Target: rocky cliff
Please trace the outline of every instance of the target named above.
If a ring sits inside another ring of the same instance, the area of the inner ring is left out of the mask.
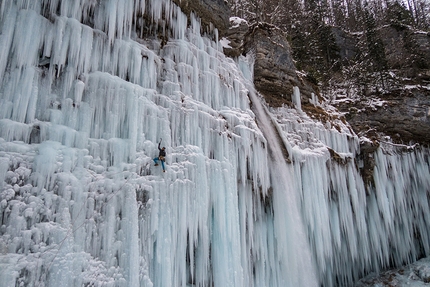
[[[408,143],[412,142],[428,145],[430,140],[430,34],[420,31],[416,31],[407,26],[399,26],[392,25],[382,27],[378,30],[378,34],[384,44],[385,50],[385,56],[389,70],[384,79],[384,86],[376,88],[377,84],[370,84],[368,89],[360,97],[358,93],[354,94],[354,79],[346,78],[350,85],[341,84],[342,88],[336,91],[333,103],[341,112],[345,113],[347,119],[357,133],[375,139],[379,139],[383,136],[390,136],[396,143]],[[340,51],[341,58],[344,63],[358,60],[360,51],[360,42],[362,35],[351,35],[339,29],[333,29]]]
[[[335,84],[332,90],[325,88],[331,95],[320,93],[319,87],[307,79],[305,73],[299,72],[296,68],[291,48],[284,33],[272,25],[261,23],[250,25],[244,20],[232,18],[226,35],[228,44],[223,51],[232,58],[250,52],[255,56],[254,75],[254,84],[270,106],[275,107],[292,104],[293,87],[298,86],[301,92],[302,109],[312,118],[323,123],[330,122],[336,129],[336,121],[348,122],[354,132],[365,139],[361,142],[360,153],[356,159],[360,164],[359,170],[369,193],[374,185],[374,171],[375,165],[374,154],[382,143],[390,142],[408,144],[417,143],[425,145],[430,144],[430,69],[430,34],[416,31],[404,26],[386,26],[379,29],[378,34],[384,44],[387,62],[390,71],[385,81],[385,89],[378,89],[376,84],[372,85],[363,93],[357,88],[354,74],[344,75],[338,79],[332,79]],[[339,48],[339,54],[342,65],[354,70],[362,54],[361,45],[363,34],[350,34],[339,28],[333,28],[332,32]],[[340,111],[341,115],[335,112],[326,110],[316,103],[324,97]],[[395,146],[396,153],[410,150],[402,146]]]
[[[224,0],[173,0],[181,9],[186,14],[194,13],[199,16],[202,22],[203,26],[212,30],[213,27],[217,28],[220,34],[220,35],[224,35],[229,28],[229,24],[230,10],[227,4]]]
[[[369,79],[369,88],[364,93],[365,97],[360,96],[361,92],[353,84],[355,75],[344,75],[340,80],[334,79],[335,85],[331,102],[344,114],[356,133],[376,139],[380,139],[384,135],[390,136],[395,142],[414,142],[426,144],[430,143],[430,124],[429,120],[430,114],[429,100],[430,90],[430,34],[413,30],[407,26],[391,25],[382,27],[378,30],[378,34],[384,44],[387,62],[390,72],[385,80],[385,90],[374,88],[378,84],[372,84],[372,79]],[[320,93],[318,86],[307,78],[305,73],[297,71],[290,46],[286,35],[276,27],[265,23],[258,23],[250,25],[245,21],[236,18],[232,18],[229,29],[225,34],[228,40],[228,45],[225,49],[226,54],[233,57],[252,51],[255,57],[254,76],[254,83],[259,92],[263,95],[270,106],[277,107],[285,104],[290,105],[292,101],[293,86],[299,87],[304,110],[320,120],[328,117],[324,110],[316,110],[313,106],[308,104],[313,98],[330,97]],[[351,67],[359,61],[363,52],[360,47],[363,34],[350,34],[335,26],[332,31],[338,47],[340,59],[345,67]]]
[[[354,130],[358,133],[374,139],[378,139],[385,135],[391,137],[395,142],[408,144],[409,143],[415,143],[430,144],[430,100],[428,87],[418,86],[414,86],[409,89],[399,89],[386,93],[366,99],[360,99],[357,101],[340,101],[335,105],[342,111],[346,113],[346,117],[349,123],[353,126]]]
[[[294,85],[300,88],[302,101],[307,104],[313,95],[318,94],[318,87],[310,82],[305,75],[297,70],[294,61],[291,48],[285,33],[275,26],[265,23],[257,23],[250,25],[245,21],[236,18],[232,18],[229,29],[226,34],[229,44],[224,50],[226,54],[233,57],[251,52],[255,58],[254,69],[254,83],[257,89],[265,98],[267,103],[273,107],[278,107],[284,104],[291,105]]]
[[[430,144],[430,69],[430,34],[413,30],[406,26],[396,26],[392,25],[380,28],[378,34],[384,43],[387,62],[390,72],[385,80],[385,90],[373,88],[371,83],[363,98],[353,85],[351,75],[347,75],[335,89],[332,103],[344,114],[356,133],[378,141],[384,136],[390,136],[393,141],[399,143],[407,143],[412,142],[426,144]],[[229,44],[225,49],[226,54],[233,57],[251,52],[255,55],[254,78],[254,83],[259,92],[263,95],[270,106],[277,107],[285,104],[290,105],[292,102],[293,86],[299,87],[304,110],[319,120],[326,120],[330,118],[326,112],[309,104],[313,96],[317,98],[327,95],[320,94],[318,86],[307,79],[305,73],[299,72],[296,68],[291,49],[286,35],[280,30],[272,25],[261,23],[250,25],[245,21],[232,18],[229,30],[225,33]],[[343,65],[347,66],[357,62],[361,55],[360,44],[362,34],[350,34],[339,28],[332,28],[339,51],[339,55]]]

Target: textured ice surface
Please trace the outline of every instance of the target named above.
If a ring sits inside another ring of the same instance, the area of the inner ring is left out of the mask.
[[[339,129],[309,119],[300,109],[300,100],[295,102],[297,109],[267,110],[252,87],[252,57],[226,58],[216,37],[201,36],[199,20],[192,16],[187,27],[187,17],[171,1],[117,0],[95,1],[11,0],[0,3],[0,286],[163,286],[320,286],[346,285],[367,272],[414,261],[419,255],[429,255],[428,193],[430,181],[427,149],[399,153],[388,146],[375,152],[375,184],[366,190],[360,174],[359,139],[338,122]],[[151,159],[158,154],[157,145],[160,138],[167,149],[166,174]],[[337,153],[336,159],[331,156],[328,147]],[[295,89],[295,99],[300,99],[300,91]],[[155,35],[162,36],[164,41],[155,40]],[[288,153],[289,163],[282,160]]]

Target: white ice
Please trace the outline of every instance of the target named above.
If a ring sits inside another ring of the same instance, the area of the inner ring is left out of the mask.
[[[323,123],[313,121],[301,111],[300,91],[296,88],[294,96],[297,109],[268,109],[252,87],[252,57],[233,60],[225,57],[216,35],[200,36],[200,20],[191,14],[190,22],[176,5],[167,0],[110,0],[104,1],[12,0],[0,2],[0,286],[237,286],[331,286],[349,284],[368,272],[413,261],[429,252],[428,192],[430,183],[427,149],[412,149],[407,154],[388,147],[379,148],[375,154],[374,184],[367,189],[358,169],[361,163],[358,139],[341,120]],[[166,173],[152,164],[160,137],[167,150]]]

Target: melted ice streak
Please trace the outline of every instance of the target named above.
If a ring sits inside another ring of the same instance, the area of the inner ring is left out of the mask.
[[[294,176],[294,170],[291,164],[287,164],[287,160],[281,147],[284,143],[282,138],[278,133],[278,127],[276,121],[271,117],[269,112],[255,92],[252,85],[249,84],[249,94],[259,127],[267,140],[270,163],[268,167],[270,174],[273,192],[273,219],[275,242],[279,270],[276,273],[279,277],[272,279],[275,281],[274,286],[318,286],[318,282],[313,261],[304,227],[304,223],[300,211],[300,199],[296,191],[297,189]],[[284,277],[280,276],[283,268],[286,268],[290,274]],[[247,58],[251,65],[252,71],[252,54]]]

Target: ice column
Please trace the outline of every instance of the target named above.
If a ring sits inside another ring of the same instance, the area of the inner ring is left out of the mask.
[[[294,105],[297,110],[301,111],[301,102],[300,91],[298,87],[296,86],[294,86],[293,89],[292,101]]]

